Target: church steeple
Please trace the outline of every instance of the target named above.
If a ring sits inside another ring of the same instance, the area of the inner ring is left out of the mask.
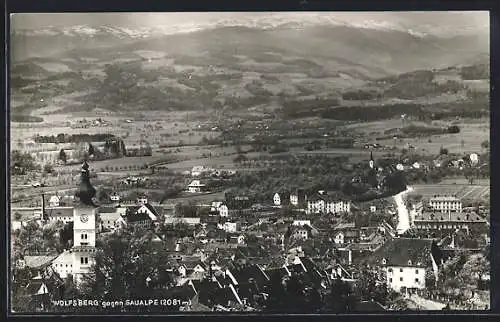
[[[93,199],[96,193],[95,189],[90,182],[90,178],[89,167],[88,163],[85,160],[82,167],[80,179],[79,190],[76,195],[83,204],[90,206],[95,206]]]

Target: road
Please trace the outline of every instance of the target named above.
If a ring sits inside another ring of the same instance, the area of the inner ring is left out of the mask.
[[[408,186],[406,190],[394,196],[393,197],[395,202],[397,206],[398,217],[398,221],[397,230],[398,234],[404,234],[410,227],[410,219],[409,212],[404,201],[403,196],[414,190],[413,189],[412,187]]]
[[[425,310],[442,310],[446,305],[442,303],[433,301],[431,300],[425,299],[417,295],[414,294],[410,296],[410,299],[414,301],[419,307],[421,307]]]

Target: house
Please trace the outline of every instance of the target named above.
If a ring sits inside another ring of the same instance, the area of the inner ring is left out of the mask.
[[[311,221],[309,220],[294,220],[292,224],[294,226],[305,226],[303,225],[311,226]]]
[[[338,245],[341,245],[355,243],[358,241],[359,237],[359,231],[358,231],[354,229],[342,229],[344,230],[337,231],[335,232],[334,237],[334,243]]]
[[[49,202],[50,207],[59,207],[60,205],[60,198],[57,196],[55,195],[50,197]]]
[[[73,216],[74,208],[72,207],[49,207],[45,209],[45,213],[48,219],[49,223],[52,222],[62,221],[65,224],[69,222],[73,221]]]
[[[221,202],[212,202],[211,208],[211,212],[217,212],[220,217],[228,217],[229,213],[229,211],[228,207],[225,203]]]
[[[177,217],[165,217],[165,224],[168,225],[176,224],[181,223],[186,224],[190,226],[195,226],[201,224],[201,219],[198,217],[181,217],[183,218]]]
[[[30,306],[36,311],[42,311],[51,305],[51,301],[61,299],[62,295],[63,287],[64,282],[57,276],[49,271],[47,272],[43,272],[43,274],[37,273],[39,274],[30,280],[26,287],[26,294],[30,297],[31,301]]]
[[[379,268],[385,273],[387,286],[400,293],[402,290],[423,289],[426,287],[426,272],[432,272],[437,278],[440,263],[442,258],[442,251],[432,239],[406,238],[395,238],[387,242],[364,261],[366,264],[375,266]]]
[[[342,200],[333,196],[329,195],[324,192],[320,192],[307,200],[307,208],[306,213],[310,214],[325,213],[330,214],[334,214],[350,212],[351,205],[349,201]]]
[[[461,212],[462,210],[462,203],[460,199],[455,196],[440,196],[436,195],[429,199],[429,207],[434,210],[437,211],[446,212],[450,211],[455,212]]]
[[[113,230],[119,226],[119,220],[122,216],[126,216],[127,208],[123,207],[99,207],[99,213],[101,228],[108,230]]]
[[[414,228],[418,230],[438,232],[444,230],[450,230],[454,231],[458,229],[470,232],[471,228],[476,227],[486,227],[489,222],[474,212],[450,212],[447,213],[439,212],[424,212],[419,215],[416,215],[413,221]]]
[[[191,176],[194,177],[199,177],[206,173],[210,171],[210,169],[203,166],[194,166],[191,171]]]
[[[239,231],[241,227],[241,224],[238,222],[225,222],[224,224],[220,224],[219,223],[218,228],[223,230],[227,232],[228,233],[234,233]]]
[[[298,207],[306,206],[307,196],[303,190],[300,189],[290,194],[290,203],[295,206]]]
[[[282,193],[281,196],[279,193],[275,193],[273,197],[273,204],[276,206],[281,206],[283,197]]]
[[[121,198],[116,192],[114,194],[113,192],[110,196],[110,200],[116,202],[120,202]]]
[[[201,180],[193,180],[188,186],[188,187],[187,191],[191,193],[199,193],[205,190],[205,184],[203,184],[199,181]]]
[[[306,225],[302,226],[294,226],[292,229],[292,236],[296,239],[306,240],[312,236],[311,231],[311,227]]]

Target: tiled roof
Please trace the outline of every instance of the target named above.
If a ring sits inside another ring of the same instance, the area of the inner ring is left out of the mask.
[[[460,201],[460,199],[454,196],[436,196],[431,198],[430,197],[430,202],[448,202],[452,201],[456,202]]]
[[[72,207],[48,207],[44,209],[46,213],[49,217],[73,217],[73,212],[74,208]]]
[[[238,283],[239,284],[244,284],[248,283],[251,278],[259,285],[263,286],[268,280],[267,274],[261,269],[256,265],[248,265],[244,267],[236,270],[231,270],[231,272]]]
[[[415,221],[426,221],[441,222],[445,221],[464,222],[486,222],[483,218],[475,213],[453,212],[448,213],[436,212],[423,212],[422,214],[415,217]]]
[[[135,222],[142,221],[151,220],[151,219],[147,213],[132,213],[134,214],[129,214],[127,217],[127,222],[133,223]]]
[[[37,294],[37,293],[41,287],[44,283],[42,279],[40,278],[35,278],[30,281],[26,288],[28,294],[33,295]]]
[[[383,259],[386,259],[386,265],[401,266],[421,266],[426,267],[431,264],[431,253],[433,250],[433,240],[429,239],[409,238],[396,238],[386,242],[386,243],[366,259],[361,261],[367,264],[378,265],[383,265]],[[435,257],[439,257],[437,253],[433,252]],[[440,260],[441,259],[435,258],[439,264]],[[410,260],[412,265],[408,265]]]
[[[24,259],[26,266],[32,268],[41,268],[45,266],[50,265],[54,259],[55,259],[60,255],[52,255],[50,256],[25,256]]]
[[[99,214],[110,213],[115,213],[117,212],[117,208],[116,207],[112,207],[101,206],[98,210]]]

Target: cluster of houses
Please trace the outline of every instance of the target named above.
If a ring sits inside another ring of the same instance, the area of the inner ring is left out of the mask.
[[[71,274],[78,283],[83,275],[88,274],[96,251],[96,240],[100,234],[132,227],[139,227],[152,233],[154,248],[168,260],[168,282],[153,287],[182,300],[179,309],[195,311],[259,310],[268,299],[272,285],[277,281],[285,284],[292,276],[299,278],[316,290],[326,291],[333,279],[339,278],[350,283],[356,283],[361,266],[376,270],[381,282],[398,292],[426,288],[426,275],[433,274],[437,277],[441,265],[446,257],[444,250],[447,243],[436,243],[433,239],[400,237],[392,226],[386,222],[364,227],[352,222],[339,221],[334,225],[322,225],[320,219],[338,217],[330,215],[350,213],[354,208],[349,201],[322,190],[308,196],[303,190],[290,193],[275,193],[272,200],[273,206],[252,205],[247,197],[234,197],[232,202],[215,201],[208,205],[208,215],[196,217],[177,217],[172,210],[150,202],[146,196],[139,197],[133,205],[116,204],[112,207],[89,207],[78,203],[72,206],[61,206],[56,197],[51,197],[47,208],[42,196],[42,210],[34,210],[34,215],[41,225],[58,221],[66,223],[73,222],[73,246],[59,254],[27,254],[15,264],[33,271],[33,278],[27,287],[28,293],[41,305],[47,305],[47,299],[60,299],[62,281]],[[434,231],[463,229],[468,231],[473,227],[488,224],[483,217],[462,207],[461,201],[453,196],[435,196],[426,203],[420,202],[410,205],[410,219],[413,229]],[[277,216],[277,209],[289,205],[303,211],[289,216]],[[200,192],[202,184],[195,178],[192,192]],[[263,245],[275,245],[273,252]],[[376,206],[372,205],[369,212],[376,212]],[[184,235],[177,234],[183,226]]]

